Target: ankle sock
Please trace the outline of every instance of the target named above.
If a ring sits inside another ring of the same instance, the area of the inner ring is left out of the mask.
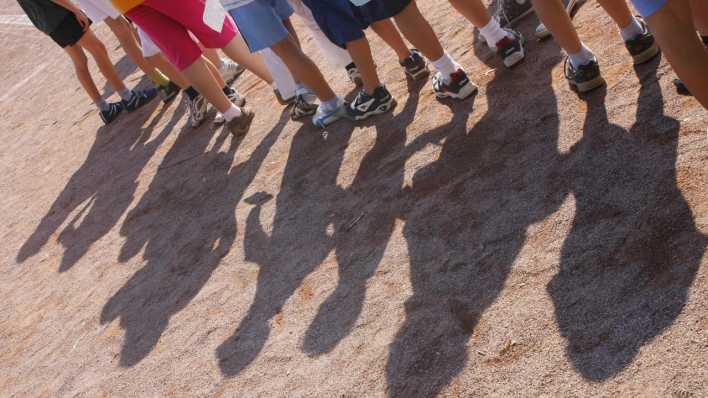
[[[321,107],[324,112],[331,112],[335,110],[339,107],[340,103],[340,99],[336,96],[335,97],[327,101],[321,101],[320,107]]]
[[[149,77],[152,81],[155,84],[161,87],[165,87],[169,86],[170,82],[171,82],[170,79],[157,69],[154,69],[151,73],[150,71]]]
[[[194,88],[190,86],[184,90],[185,94],[189,97],[190,100],[192,100],[196,99],[199,95],[199,94]]]
[[[131,89],[127,89],[127,88],[118,92],[121,98],[125,101],[127,101],[131,99],[134,94],[134,93]]]
[[[456,72],[461,67],[446,53],[444,53],[443,56],[436,60],[431,61],[431,63],[443,76],[445,80],[449,79],[450,75]]]
[[[579,52],[575,53],[568,53],[568,56],[573,67],[576,68],[589,63],[595,59],[595,57],[591,50],[581,43],[581,48]]]
[[[302,95],[307,94],[309,90],[308,90],[306,86],[301,83],[296,83],[296,87],[295,94],[298,95]]]
[[[109,110],[110,106],[109,105],[103,98],[99,98],[99,99],[94,101],[95,104],[99,110],[100,111],[105,111]]]
[[[636,18],[632,15],[631,22],[626,26],[620,28],[620,34],[624,41],[627,41],[636,37],[644,33],[643,27]]]
[[[230,108],[225,112],[223,113],[224,119],[228,122],[242,115],[242,113],[241,109],[232,104]]]
[[[485,26],[480,29],[480,34],[486,39],[487,43],[490,48],[496,48],[496,44],[503,39],[508,36],[508,32],[506,30],[502,29],[498,22],[495,18],[491,18],[490,22]]]

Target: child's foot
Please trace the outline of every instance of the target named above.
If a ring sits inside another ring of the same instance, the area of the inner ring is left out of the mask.
[[[477,87],[470,81],[466,74],[462,69],[458,69],[458,71],[452,74],[449,79],[445,79],[443,75],[439,72],[433,77],[433,89],[438,99],[450,98],[459,99],[464,99],[475,93],[477,91]]]
[[[207,112],[208,108],[208,104],[206,100],[203,96],[199,95],[193,99],[188,99],[189,123],[192,128],[197,128],[205,119]]]
[[[355,84],[356,87],[360,87],[363,85],[363,81],[360,73],[356,65],[352,62],[345,67],[349,78],[351,82]]]
[[[496,49],[497,53],[502,59],[504,64],[507,68],[511,68],[523,60],[525,56],[524,47],[525,39],[523,35],[517,31],[508,28],[503,29],[508,33],[508,36],[496,43]]]
[[[105,125],[107,125],[116,119],[120,114],[123,110],[123,106],[121,102],[114,103],[108,103],[108,109],[99,112],[101,119]]]
[[[174,100],[181,90],[179,86],[172,82],[171,82],[166,86],[161,86],[160,89],[163,103],[167,104],[173,100]]]
[[[242,113],[240,116],[233,119],[227,123],[227,127],[234,136],[238,137],[246,134],[250,128],[252,121],[254,117],[254,112],[249,109],[245,108],[241,108]]]
[[[532,12],[534,11],[530,0],[499,0],[497,9],[494,17],[498,20],[500,25],[502,28],[510,26],[514,24],[521,19]]]
[[[640,23],[644,32],[625,42],[626,47],[633,59],[635,65],[646,63],[657,55],[660,51],[655,41],[654,37],[648,29],[647,25],[642,18],[637,17],[638,22]]]
[[[318,106],[315,104],[308,102],[303,95],[298,95],[293,103],[290,113],[291,120],[298,120],[304,117],[313,115],[317,112]]]
[[[393,98],[389,92],[383,85],[375,89],[372,96],[368,94],[363,90],[359,91],[358,95],[354,100],[347,108],[347,113],[348,117],[354,120],[363,120],[369,117],[387,112],[393,108],[394,101]]]
[[[346,113],[345,109],[349,109],[349,104],[340,100],[339,104],[336,108],[332,109],[325,109],[321,103],[312,119],[313,124],[318,127],[324,129],[324,128],[342,118]]]
[[[126,100],[122,100],[123,106],[128,112],[132,112],[140,108],[151,101],[157,95],[158,91],[155,87],[148,90],[134,91],[130,99]]]
[[[229,59],[222,59],[222,64],[219,71],[226,83],[230,85],[237,78],[245,71],[245,68]]]
[[[425,60],[417,49],[411,49],[408,57],[404,60],[399,63],[404,69],[406,74],[413,80],[417,80],[427,75],[429,71]]]
[[[565,71],[565,76],[571,88],[581,93],[588,92],[605,84],[605,80],[601,76],[599,65],[596,59],[591,60],[589,63],[582,65],[577,68],[574,67],[567,57],[566,57],[564,69]]]
[[[241,96],[235,89],[231,89],[227,96],[231,102],[235,105],[239,107],[243,107],[246,105],[246,101],[245,97]],[[221,112],[217,112],[217,113],[213,121],[213,125],[217,126],[225,123],[225,118]]]

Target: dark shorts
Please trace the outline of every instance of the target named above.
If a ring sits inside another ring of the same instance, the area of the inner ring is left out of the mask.
[[[84,35],[85,31],[73,14],[69,14],[49,36],[62,48],[75,45]]]
[[[313,16],[320,28],[330,41],[341,47],[345,48],[347,43],[364,37],[364,30],[372,23],[393,17],[403,11],[413,0],[373,0],[362,6],[355,6],[348,0],[302,0],[311,9]]]

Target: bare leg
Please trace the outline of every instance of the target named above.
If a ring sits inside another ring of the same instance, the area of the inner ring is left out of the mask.
[[[74,66],[76,75],[80,83],[92,101],[96,102],[101,98],[100,94],[90,73],[88,66],[88,60],[82,48],[78,45],[63,48],[70,57]]]
[[[444,51],[435,33],[430,25],[420,12],[416,4],[413,0],[403,11],[394,17],[396,24],[406,39],[422,52],[425,57],[434,61],[439,59],[444,55]]]
[[[202,58],[205,62],[210,72],[219,85],[222,88],[226,86],[226,82],[224,81],[223,77],[219,71],[218,67],[211,60],[211,59],[204,56],[202,56]]]
[[[174,83],[182,89],[186,88],[190,86],[189,82],[183,74],[160,53],[159,53],[146,59],[154,67],[158,69],[162,72]]]
[[[704,36],[708,36],[708,2],[704,0],[692,0],[690,3],[691,8],[695,25],[696,28],[700,35]]]
[[[410,55],[410,50],[403,40],[398,30],[390,19],[385,19],[372,23],[371,27],[387,44],[390,47],[395,51],[400,62],[404,60]]]
[[[113,64],[110,59],[104,45],[93,33],[90,29],[88,29],[77,44],[90,53],[94,59],[100,71],[116,91],[122,91],[126,89],[126,87],[118,75]]]
[[[321,101],[327,101],[337,97],[327,82],[318,67],[299,48],[293,37],[289,36],[270,48],[282,59],[292,74],[296,82],[301,82],[311,89]]]
[[[481,28],[487,25],[490,21],[491,17],[487,9],[480,0],[450,0],[450,4],[473,25],[478,28]]]
[[[217,83],[209,69],[205,60],[200,57],[194,63],[183,70],[183,73],[191,83],[191,85],[211,103],[219,112],[224,113],[232,106],[231,102],[222,91],[222,87]]]
[[[121,46],[130,59],[147,75],[149,75],[156,69],[143,57],[142,52],[139,46],[133,30],[129,25],[127,21],[124,17],[120,16],[116,19],[106,18],[105,22],[120,42]]]
[[[625,0],[598,0],[598,2],[601,6],[617,25],[618,27],[622,28],[626,27],[631,23],[632,19],[632,14]]]
[[[577,53],[581,51],[581,42],[569,16],[560,0],[531,0],[538,17],[552,35],[560,47],[568,53]]]
[[[227,56],[255,74],[270,85],[272,84],[272,78],[261,56],[256,54],[251,54],[247,46],[242,37],[238,35],[226,46],[222,50]]]
[[[381,85],[368,41],[365,37],[347,43],[346,47],[353,61],[356,65],[362,77],[364,91],[368,94],[372,95],[375,89]]]

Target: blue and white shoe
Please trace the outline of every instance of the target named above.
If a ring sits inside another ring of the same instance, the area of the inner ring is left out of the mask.
[[[333,110],[329,111],[324,111],[322,105],[318,106],[317,110],[313,116],[312,121],[314,125],[322,129],[342,118],[346,113],[345,109],[348,104],[339,98],[338,107]]]
[[[158,92],[158,88],[151,88],[144,90],[134,91],[130,99],[126,100],[122,100],[123,108],[129,112],[135,111],[151,101],[151,100],[157,96]]]

